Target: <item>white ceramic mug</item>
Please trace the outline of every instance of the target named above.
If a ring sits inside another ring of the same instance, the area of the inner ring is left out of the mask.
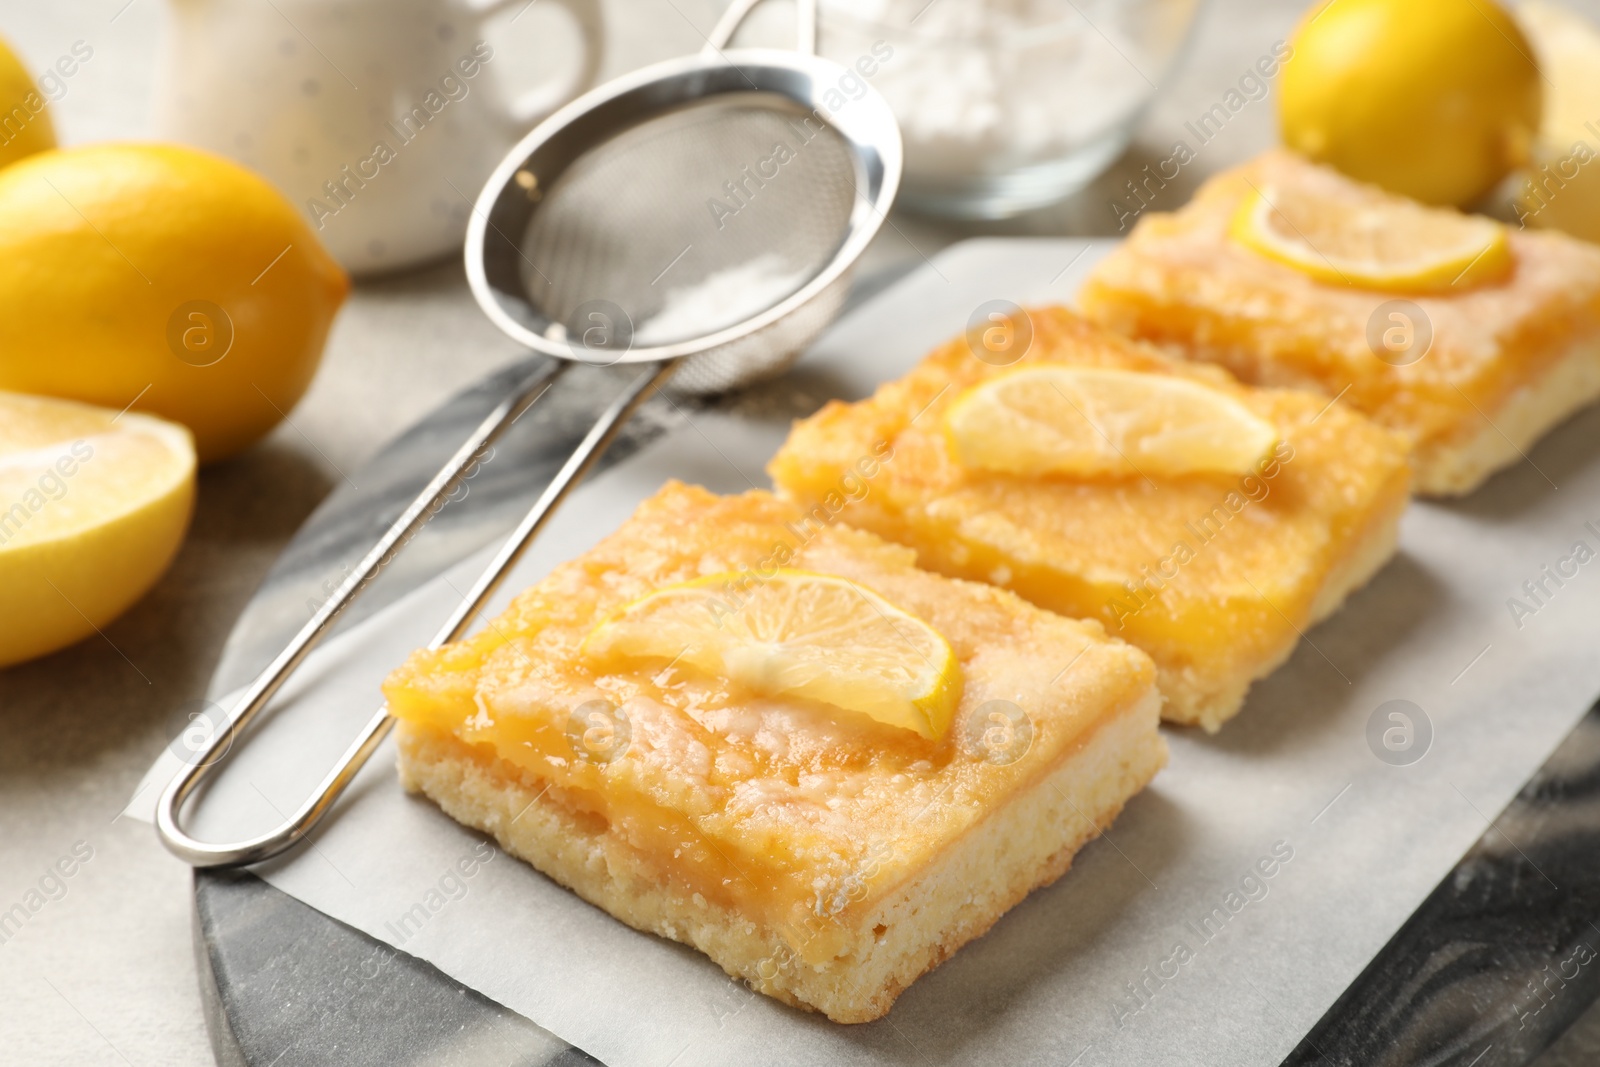
[[[238,160],[273,181],[302,210],[334,256],[353,273],[379,273],[433,260],[460,249],[471,207],[482,183],[510,146],[534,124],[591,86],[599,69],[604,42],[599,0],[555,0],[571,17],[582,39],[581,54],[554,80],[507,101],[497,90],[489,69],[507,62],[484,36],[484,20],[506,8],[526,8],[530,0],[172,0],[167,52],[157,89],[156,125],[161,137],[195,145]]]

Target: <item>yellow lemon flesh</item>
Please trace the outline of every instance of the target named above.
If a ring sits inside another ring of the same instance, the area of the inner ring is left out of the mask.
[[[1518,14],[1548,80],[1544,112],[1532,166],[1520,190],[1517,203],[1517,218],[1532,226],[1558,229],[1587,240],[1600,242],[1600,29],[1579,14],[1535,0],[1519,7]]]
[[[196,461],[191,436],[183,427],[160,419],[47,398],[0,393],[0,667],[47,654],[97,632],[141,597],[165,571],[181,543],[193,507]]]
[[[25,157],[55,147],[56,141],[52,122],[45,100],[26,69],[4,40],[0,38],[0,169]]]
[[[293,407],[312,379],[334,314],[348,291],[348,280],[292,206],[267,182],[234,163],[189,148],[146,144],[109,144],[44,152],[0,170],[0,389],[55,395],[120,409],[127,405],[181,422],[193,432],[202,463],[228,457],[262,437]]]
[[[1267,188],[1249,194],[1233,218],[1230,232],[1233,239],[1264,256],[1280,261],[1324,282],[1378,290],[1423,293],[1465,289],[1502,278],[1512,262],[1504,225],[1480,216],[1466,216],[1452,209],[1430,208],[1371,187],[1356,187],[1346,191]]]
[[[960,695],[960,668],[952,648],[935,629],[866,588],[842,578],[782,568],[767,580],[737,573],[714,575],[664,588],[631,603],[594,629],[584,641],[583,653],[593,664],[637,660],[678,664],[732,681],[761,696],[800,698],[820,702],[937,740],[946,733]]]
[[[1278,442],[1274,426],[1225,393],[1185,378],[1117,369],[1043,365],[989,379],[957,397],[945,414],[945,431],[953,454],[963,466],[1020,475],[1167,476],[1199,472],[1246,473]]]
[[[1355,177],[1430,204],[1465,205],[1481,197],[1527,158],[1540,119],[1541,83],[1530,46],[1513,20],[1492,0],[1331,0],[1308,9],[1291,40],[1292,54],[1284,65],[1279,87],[1281,133],[1286,146]]]

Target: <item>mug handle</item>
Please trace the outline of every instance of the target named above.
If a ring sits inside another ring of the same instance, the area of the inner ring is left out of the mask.
[[[520,130],[529,129],[572,100],[595,85],[603,59],[606,37],[599,0],[479,0],[470,4],[471,10],[482,20],[513,6],[529,7],[536,2],[554,2],[565,8],[576,24],[583,43],[583,57],[576,71],[552,84],[526,90],[511,100],[506,108],[509,121]]]

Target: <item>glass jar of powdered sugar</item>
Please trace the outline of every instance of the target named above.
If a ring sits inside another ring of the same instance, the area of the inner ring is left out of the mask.
[[[900,199],[906,206],[936,214],[974,218],[1002,217],[1058,200],[1088,183],[1123,152],[1137,121],[1186,41],[1200,0],[822,0],[818,48],[826,56],[855,71],[887,97],[901,124],[905,150],[905,172]]]

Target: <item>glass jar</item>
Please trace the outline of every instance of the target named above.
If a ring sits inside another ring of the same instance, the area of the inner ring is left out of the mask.
[[[902,127],[906,169],[899,202],[918,211],[959,218],[1000,218],[1056,201],[1087,184],[1124,152],[1136,124],[1189,37],[1201,0],[823,0],[818,45],[823,55],[859,71],[888,99]]]

